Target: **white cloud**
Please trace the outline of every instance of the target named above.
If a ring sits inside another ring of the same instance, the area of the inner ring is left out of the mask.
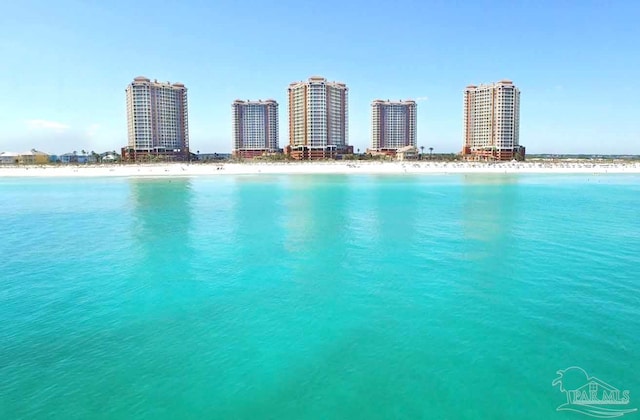
[[[414,100],[417,102],[426,101],[428,100],[428,97],[426,96],[420,96],[422,97],[418,97]]]
[[[26,120],[27,126],[32,129],[38,129],[59,130],[66,130],[70,128],[68,125],[58,122],[38,119]]]

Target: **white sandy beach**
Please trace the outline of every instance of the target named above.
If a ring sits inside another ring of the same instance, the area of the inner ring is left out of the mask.
[[[468,174],[472,173],[485,174],[623,174],[640,174],[640,163],[613,163],[529,162],[478,163],[466,162],[382,162],[360,161],[342,161],[338,162],[286,162],[216,163],[125,164],[41,166],[0,166],[0,177],[159,177],[225,175],[292,174],[397,174]]]

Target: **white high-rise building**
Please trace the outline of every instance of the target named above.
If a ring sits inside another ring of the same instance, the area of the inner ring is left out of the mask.
[[[290,84],[288,89],[289,101],[289,141],[288,152],[294,159],[311,159],[334,158],[341,153],[347,153],[351,150],[348,145],[348,89],[344,83],[330,82],[321,77],[312,77],[307,81],[296,82]]]
[[[464,92],[464,134],[463,155],[473,159],[510,160],[515,158],[524,159],[524,147],[520,146],[519,137],[520,91],[510,80],[503,80],[497,83],[477,86],[473,85],[467,86]]]
[[[372,109],[372,139],[371,146],[374,151],[383,152],[394,154],[398,149],[409,146],[416,147],[416,113],[417,107],[416,102],[412,100],[400,101],[392,101],[374,100],[371,105]]]
[[[126,87],[128,145],[123,150],[124,158],[133,160],[153,156],[170,156],[174,158],[187,158],[189,153],[187,89],[182,83],[163,83],[140,76],[135,78],[133,82]]]
[[[275,100],[270,99],[263,101],[247,101],[237,100],[232,103],[233,133],[233,155],[238,157],[251,158],[270,152],[277,152],[279,148],[278,104]]]

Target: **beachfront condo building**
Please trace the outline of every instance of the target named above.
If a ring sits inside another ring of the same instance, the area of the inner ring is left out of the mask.
[[[467,86],[464,92],[464,141],[462,154],[469,160],[524,160],[525,148],[519,145],[520,90],[510,81],[506,79],[496,83],[478,86],[474,85]]]
[[[416,102],[412,100],[401,101],[392,101],[374,100],[371,105],[372,125],[372,132],[371,149],[376,152],[386,154],[390,156],[395,156],[398,150],[410,146],[416,149]]]
[[[182,83],[175,83],[152,81],[145,77],[136,77],[126,88],[128,143],[122,150],[123,160],[187,160],[189,155],[187,89]]]
[[[296,160],[310,160],[330,158],[336,158],[345,153],[352,153],[353,148],[348,145],[348,89],[344,83],[330,82],[322,77],[312,77],[305,81],[290,83],[288,90],[289,104],[289,144],[286,149],[286,153]]]
[[[233,156],[243,158],[252,158],[266,154],[279,152],[279,145],[278,104],[275,100],[269,99],[264,101],[247,101],[237,100],[233,102],[232,106]]]

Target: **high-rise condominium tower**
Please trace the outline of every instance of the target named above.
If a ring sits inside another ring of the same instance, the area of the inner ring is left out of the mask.
[[[233,131],[233,155],[238,157],[251,158],[270,152],[278,152],[278,103],[274,100],[271,99],[263,101],[247,101],[237,100],[232,103]]]
[[[525,150],[519,143],[520,90],[510,81],[504,80],[493,84],[477,86],[473,85],[467,86],[464,92],[464,137],[463,154],[471,159],[496,160],[524,159]]]
[[[416,113],[417,107],[416,102],[412,100],[402,101],[392,101],[374,100],[371,105],[372,109],[372,141],[371,146],[373,150],[389,154],[394,155],[398,149],[408,146],[416,147]]]
[[[182,83],[169,84],[151,80],[141,76],[136,78],[126,89],[128,140],[128,146],[123,149],[123,158],[131,160],[159,157],[175,159],[186,159],[189,155],[187,89]]]
[[[348,89],[344,83],[329,82],[323,77],[312,77],[307,81],[291,83],[288,88],[289,102],[289,131],[290,141],[286,151],[295,159],[312,159],[333,158],[342,153],[348,153],[353,150],[348,145]]]

